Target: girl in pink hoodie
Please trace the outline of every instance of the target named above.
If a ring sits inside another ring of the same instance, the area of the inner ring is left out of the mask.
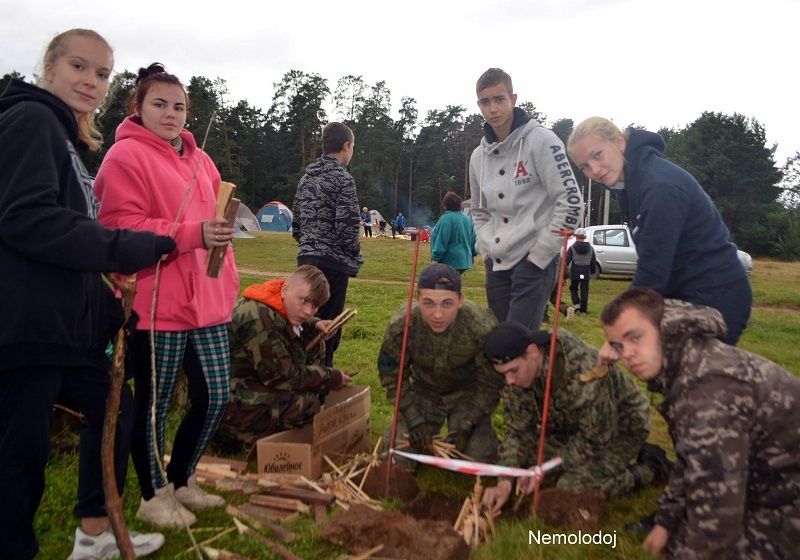
[[[155,266],[138,272],[134,309],[139,316],[139,329],[131,344],[135,386],[135,408],[132,456],[143,495],[137,517],[163,527],[178,527],[196,520],[190,510],[223,505],[223,498],[209,494],[198,487],[193,472],[216,429],[229,400],[229,348],[226,327],[240,287],[232,253],[228,250],[219,279],[205,275],[207,249],[228,245],[235,230],[226,227],[224,218],[215,218],[215,206],[221,176],[208,155],[199,149],[191,133],[184,129],[189,101],[182,83],[157,63],[139,71],[132,106],[133,115],[124,120],[117,129],[115,143],[108,152],[95,180],[95,191],[100,201],[99,221],[108,227],[153,231],[174,237],[178,249],[161,263],[154,312],[153,305]],[[176,435],[165,481],[157,460],[164,452],[165,424],[177,378],[182,368],[188,380],[189,406]],[[151,371],[151,329],[154,334],[156,376]],[[169,494],[168,484],[174,485],[174,494],[181,506],[176,507]],[[155,414],[155,430],[150,429],[151,412]],[[156,377],[155,396],[150,381]]]

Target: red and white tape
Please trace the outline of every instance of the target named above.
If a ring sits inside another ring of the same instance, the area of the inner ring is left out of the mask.
[[[460,473],[476,476],[533,477],[541,479],[545,473],[561,465],[562,461],[560,457],[553,458],[539,466],[526,469],[453,459],[429,455],[409,453],[392,449],[392,453],[415,461]]]

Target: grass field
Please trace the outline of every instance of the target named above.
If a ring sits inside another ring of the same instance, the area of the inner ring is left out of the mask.
[[[392,313],[407,303],[415,244],[404,240],[378,237],[361,240],[366,263],[357,278],[350,281],[347,306],[358,310],[358,315],[345,328],[335,364],[346,371],[358,372],[357,383],[370,386],[372,393],[371,432],[375,441],[391,422],[393,403],[388,402],[377,378],[376,361],[385,326]],[[772,359],[796,375],[800,374],[800,263],[783,263],[758,260],[751,279],[756,299],[751,321],[740,342],[741,347]],[[606,503],[601,515],[602,530],[616,536],[616,548],[606,545],[529,545],[529,531],[556,532],[531,519],[525,522],[499,523],[499,532],[494,541],[475,550],[471,557],[475,559],[516,559],[541,558],[564,559],[649,558],[639,548],[642,536],[625,535],[622,526],[652,512],[660,489],[648,489],[631,497]],[[37,534],[42,548],[41,559],[63,559],[69,555],[77,521],[72,517],[77,481],[77,454],[55,452],[47,471],[47,489],[36,519]],[[276,277],[283,277],[294,269],[297,246],[289,234],[260,232],[255,239],[237,239],[233,242],[242,287]],[[597,347],[604,341],[597,319],[604,303],[628,286],[629,280],[622,278],[602,278],[591,283],[589,315],[566,325],[562,320],[559,324]],[[288,547],[305,560],[339,558],[345,550],[319,539],[317,527],[309,515],[295,520],[289,525],[300,537]],[[418,482],[425,492],[439,492],[462,499],[470,492],[471,483],[454,477],[448,472],[424,468],[419,471]],[[166,531],[166,546],[151,557],[157,560],[198,557],[190,550],[191,540],[183,531]],[[197,542],[209,538],[232,525],[229,517],[221,511],[201,512],[193,530]],[[231,533],[212,545],[254,558],[279,558],[262,547]],[[140,502],[134,470],[131,466],[125,494],[125,516],[131,529],[145,531],[153,529],[133,518]],[[467,298],[481,304],[486,304],[482,264],[478,263],[477,268],[464,274],[464,290]],[[653,411],[653,429],[650,440],[670,447],[664,421]],[[429,245],[421,244],[419,251],[417,272],[430,261]],[[173,427],[181,415],[177,407],[169,420]],[[226,495],[231,503],[245,502],[242,496]],[[498,413],[494,421],[499,430],[503,429],[502,415]],[[386,503],[387,507],[396,508],[399,504]]]

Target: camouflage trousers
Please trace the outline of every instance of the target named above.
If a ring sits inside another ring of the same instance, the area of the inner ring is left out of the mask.
[[[800,558],[800,500],[781,505],[759,504],[745,504],[745,511],[741,526],[741,534],[738,540],[728,552],[725,558],[732,558],[754,560],[779,560]],[[686,525],[682,524],[670,538],[667,548],[667,558],[681,559],[697,557],[696,551],[687,546],[687,536]]]
[[[573,457],[568,468],[562,468],[544,478],[545,485],[557,479],[555,487],[576,491],[595,490],[604,493],[608,499],[624,496],[634,491],[636,484],[636,480],[629,467],[634,461],[648,434],[644,431],[640,437],[619,438],[610,442],[599,452],[595,450],[582,456]],[[554,434],[547,438],[545,445],[545,460],[558,456],[561,448],[566,444],[566,440]],[[645,483],[652,482],[652,473],[642,478],[649,478]],[[536,456],[531,464],[536,464]]]
[[[433,427],[435,432],[440,432],[446,421],[448,431],[454,431],[465,419],[470,417],[475,413],[464,405],[472,402],[471,394],[466,392],[457,392],[446,396],[431,394],[418,397],[416,405],[423,415],[427,423]],[[479,462],[494,462],[496,458],[498,439],[491,423],[491,414],[485,414],[477,424],[463,453]],[[395,446],[406,439],[407,430],[407,421],[401,411],[398,417]],[[387,430],[382,440],[382,451],[387,451],[391,435],[391,425]]]
[[[214,440],[216,444],[223,446],[247,445],[251,446],[260,438],[279,432],[294,428],[299,428],[309,423],[320,410],[324,398],[315,393],[302,391],[272,393],[268,402],[255,405],[245,404],[232,397],[227,407]]]

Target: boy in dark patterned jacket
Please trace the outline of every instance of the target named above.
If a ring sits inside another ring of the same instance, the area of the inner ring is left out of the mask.
[[[355,181],[346,168],[353,156],[354,138],[352,130],[342,123],[332,122],[325,127],[322,134],[323,154],[306,168],[306,173],[299,182],[292,209],[293,213],[292,233],[299,245],[297,260],[298,265],[308,264],[316,266],[323,272],[330,286],[330,298],[320,308],[317,314],[320,319],[335,319],[344,309],[349,278],[357,275],[364,261],[361,252],[359,233],[360,216]],[[339,343],[340,331],[327,342],[325,365],[332,366],[334,353]]]

